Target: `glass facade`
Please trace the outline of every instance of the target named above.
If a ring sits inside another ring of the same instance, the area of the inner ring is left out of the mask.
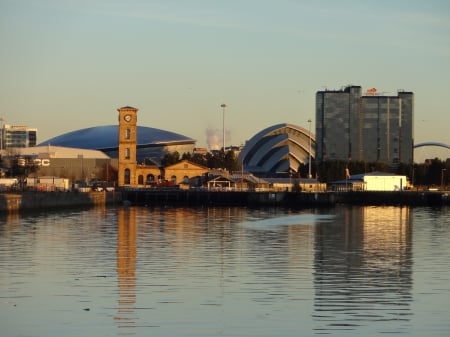
[[[359,109],[361,93],[361,87],[348,87],[343,90],[335,91],[321,91],[316,94],[316,151],[317,159],[321,161],[326,160],[334,160],[353,159],[358,143],[359,134],[358,130],[359,126]]]
[[[413,159],[413,92],[399,92],[397,96],[387,96],[377,95],[375,90],[362,97],[361,86],[350,86],[342,90],[332,91],[320,91],[316,93],[316,139],[317,143],[316,152],[318,161],[333,160],[354,160],[372,162],[399,163],[411,163]]]
[[[37,135],[37,129],[24,126],[13,126],[5,124],[1,130],[1,140],[0,149],[32,147],[36,145]]]

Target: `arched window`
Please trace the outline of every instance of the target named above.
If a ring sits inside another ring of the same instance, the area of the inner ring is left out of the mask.
[[[130,129],[126,129],[125,136],[126,139],[130,139],[131,137],[131,130]]]
[[[174,184],[176,184],[176,181],[177,179],[175,175],[171,176],[171,182]]]
[[[146,178],[146,182],[149,183],[153,183],[155,180],[155,176],[152,174],[148,174]]]
[[[189,178],[186,174],[183,178],[183,182],[184,184],[188,184],[189,182]]]
[[[138,183],[139,185],[143,185],[144,184],[144,180],[143,175],[139,175],[138,178]]]
[[[130,168],[129,170],[128,168],[124,170],[124,184],[130,184]]]
[[[125,150],[125,159],[130,159],[130,150],[131,149],[127,148]]]

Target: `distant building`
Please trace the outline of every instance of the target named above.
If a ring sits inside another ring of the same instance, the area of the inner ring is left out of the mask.
[[[135,131],[136,133],[136,143],[137,147],[136,154],[136,161],[142,164],[152,162],[160,166],[162,158],[168,153],[171,153],[176,151],[181,154],[186,153],[192,153],[196,142],[194,139],[172,132],[154,128],[142,126],[137,126]],[[118,144],[119,134],[119,129],[117,125],[105,125],[86,128],[77,130],[63,134],[40,143],[39,145],[48,145],[89,149],[102,151],[111,158],[119,158]]]
[[[37,129],[23,126],[4,124],[0,131],[0,150],[6,149],[31,147],[36,145],[37,137]]]
[[[298,171],[300,165],[308,163],[310,159],[315,157],[314,149],[316,140],[314,135],[304,128],[292,124],[284,123],[271,126],[259,132],[248,141],[240,152],[238,158],[238,162],[243,164],[244,170],[258,176],[275,176],[281,173],[287,174]]]
[[[137,155],[139,150],[138,137],[137,135],[139,128],[137,124],[138,114],[138,109],[128,106],[117,109],[119,115],[118,138],[118,187],[139,187],[149,185],[160,184],[174,186],[182,184],[188,187],[190,179],[199,178],[209,169],[187,161],[182,161],[176,164],[166,167],[162,171],[160,166],[155,165],[137,164]]]
[[[20,158],[19,166],[32,166],[37,168],[36,172],[28,174],[29,178],[48,176],[67,178],[74,182],[78,180],[87,181],[100,178],[109,181],[115,179],[112,171],[117,169],[117,159],[112,159],[102,152],[97,150],[63,147],[46,145],[48,146],[39,146],[23,148],[16,148],[11,156]]]
[[[333,90],[317,91],[316,96],[316,155],[318,161],[335,160],[354,160],[371,162],[398,163],[413,163],[413,126],[414,96],[412,92],[398,91],[398,96],[386,96],[379,94],[375,88],[369,89],[363,96],[361,86],[349,86],[341,90]]]
[[[194,148],[192,152],[193,154],[197,154],[206,155],[208,152],[207,148],[201,148],[197,147],[195,148]]]
[[[399,191],[409,189],[410,185],[407,177],[403,175],[393,175],[389,173],[381,172],[372,172],[368,173],[359,174],[348,176],[347,179],[331,182],[328,186],[329,189],[335,191]]]

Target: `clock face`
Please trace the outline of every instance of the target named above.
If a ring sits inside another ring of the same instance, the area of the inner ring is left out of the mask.
[[[130,122],[132,118],[131,115],[128,114],[124,116],[124,119],[126,122]]]

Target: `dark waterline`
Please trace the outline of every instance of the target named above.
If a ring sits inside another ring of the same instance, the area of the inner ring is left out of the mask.
[[[348,336],[402,335],[409,336],[447,336],[450,326],[450,208],[366,207],[338,207],[328,209],[290,210],[278,208],[252,209],[235,207],[211,208],[103,208],[45,213],[11,214],[0,217],[0,336],[217,336],[310,336],[315,335]]]

